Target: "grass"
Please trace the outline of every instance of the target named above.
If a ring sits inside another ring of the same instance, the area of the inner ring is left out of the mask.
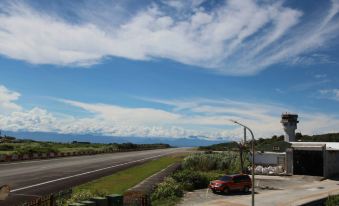
[[[116,173],[112,175],[101,178],[79,186],[74,188],[74,193],[85,191],[89,191],[92,193],[102,193],[113,194],[113,193],[117,194],[121,194],[127,190],[145,179],[155,173],[165,168],[171,164],[176,162],[180,162],[183,157],[178,155],[174,156],[170,156],[164,157],[148,162],[144,164],[127,169]]]
[[[89,145],[83,144],[85,145],[79,144],[58,143],[44,142],[25,142],[23,143],[0,143],[0,154],[5,154],[9,155],[14,154],[28,153],[30,151],[25,151],[29,148],[36,153],[42,153],[51,151],[62,152],[74,152],[78,151],[95,150],[100,150],[104,149],[108,147],[108,145],[102,144],[87,144]]]
[[[8,140],[8,142],[3,142],[2,137],[0,137],[0,154],[5,154],[9,155],[12,154],[20,154],[18,155],[38,153],[40,154],[43,153],[55,152],[53,153],[62,152],[66,153],[69,152],[84,152],[97,151],[101,152],[106,151],[115,151],[121,149],[121,150],[134,149],[148,149],[167,148],[170,146],[166,144],[138,144],[126,143],[118,144],[114,143],[112,144],[90,143],[66,143],[50,142],[46,142],[27,140],[19,140],[21,139],[13,140]]]
[[[339,195],[332,195],[334,196],[329,196],[325,203],[326,206],[338,206],[339,204]]]

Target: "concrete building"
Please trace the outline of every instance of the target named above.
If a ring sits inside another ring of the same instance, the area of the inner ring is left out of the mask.
[[[295,137],[295,131],[297,128],[298,118],[297,114],[284,113],[281,117],[281,122],[283,126],[285,133],[284,139],[288,146],[286,148],[286,152],[275,152],[273,147],[282,146],[287,146],[280,143],[277,145],[272,144],[273,152],[268,150],[255,153],[255,164],[265,166],[269,165],[274,166],[282,166],[287,174],[296,175],[303,175],[322,176],[326,178],[336,175],[339,175],[339,142],[296,142]]]
[[[283,126],[285,133],[285,139],[284,137],[285,142],[294,142],[295,140],[295,131],[297,128],[297,123],[299,123],[298,119],[298,115],[297,114],[284,113],[281,117],[281,122]]]
[[[298,175],[310,175],[317,176],[330,177],[335,175],[339,175],[339,142],[291,142],[291,149],[286,152],[287,166],[286,164],[288,173]]]

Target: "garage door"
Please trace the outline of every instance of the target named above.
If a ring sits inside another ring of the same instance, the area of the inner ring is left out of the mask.
[[[298,150],[294,150],[293,155],[293,173],[297,175],[304,175],[319,176],[323,176],[323,152],[321,151],[312,151]]]

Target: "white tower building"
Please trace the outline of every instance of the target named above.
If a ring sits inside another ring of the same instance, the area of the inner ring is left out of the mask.
[[[283,113],[281,117],[281,122],[283,126],[285,133],[284,141],[289,142],[294,142],[295,140],[295,131],[297,128],[297,123],[299,123],[298,119],[298,115],[297,114]]]

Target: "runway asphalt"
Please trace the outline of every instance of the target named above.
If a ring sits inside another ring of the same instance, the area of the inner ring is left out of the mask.
[[[141,151],[116,153],[82,156],[59,158],[43,160],[26,161],[0,164],[0,185],[8,184],[11,188],[10,196],[4,201],[0,201],[0,206],[14,206],[26,201],[28,201],[40,196],[46,195],[66,189],[98,178],[112,174],[117,171],[141,164],[147,161],[171,154],[183,152],[188,149],[180,148],[172,148],[170,149],[164,149]]]

